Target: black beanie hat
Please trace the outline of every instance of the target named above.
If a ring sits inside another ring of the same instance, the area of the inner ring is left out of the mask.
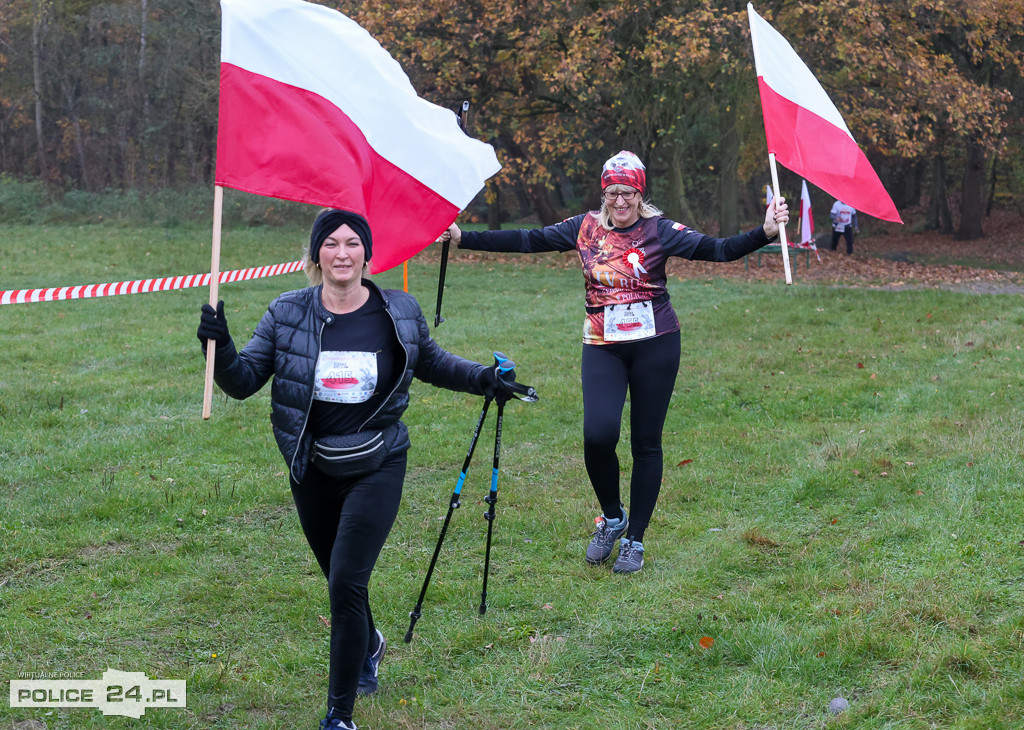
[[[347,224],[359,237],[363,244],[365,255],[365,259],[368,263],[372,256],[372,237],[369,225],[364,217],[356,213],[334,209],[326,209],[317,216],[312,226],[310,237],[310,258],[315,263],[319,263],[319,251],[325,239],[342,225]]]

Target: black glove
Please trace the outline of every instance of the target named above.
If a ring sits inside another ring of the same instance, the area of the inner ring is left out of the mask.
[[[208,340],[215,340],[218,347],[228,344],[231,340],[224,313],[224,303],[222,299],[218,303],[216,311],[207,303],[202,305],[201,310],[200,324],[197,331],[197,336],[205,350]]]
[[[512,398],[514,392],[510,384],[515,381],[514,362],[506,360],[501,366],[485,369],[481,374],[480,384],[484,395],[489,398],[504,402]]]

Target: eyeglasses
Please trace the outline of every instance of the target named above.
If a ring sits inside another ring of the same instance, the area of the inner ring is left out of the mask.
[[[621,192],[615,192],[605,191],[603,195],[604,200],[611,203],[621,196],[624,201],[628,202],[632,201],[637,194],[637,191]]]

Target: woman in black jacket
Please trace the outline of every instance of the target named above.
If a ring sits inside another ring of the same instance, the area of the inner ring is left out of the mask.
[[[312,286],[281,295],[271,303],[248,344],[238,353],[228,332],[221,301],[216,309],[204,303],[197,335],[205,348],[208,340],[216,341],[215,382],[229,396],[242,400],[257,392],[273,375],[271,420],[277,444],[289,467],[290,483],[302,529],[328,582],[331,610],[330,672],[327,715],[320,728],[355,728],[352,717],[355,695],[376,692],[378,668],[387,643],[374,625],[366,588],[375,563],[397,515],[406,468],[409,433],[400,419],[409,402],[408,390],[413,376],[439,387],[506,399],[511,393],[495,369],[458,357],[439,347],[430,336],[418,302],[405,292],[380,289],[362,276],[372,253],[372,235],[364,217],[343,210],[324,210],[313,224],[306,270]]]

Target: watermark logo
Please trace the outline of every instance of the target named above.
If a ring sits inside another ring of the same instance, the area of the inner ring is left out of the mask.
[[[100,680],[86,680],[79,678],[82,672],[31,673],[32,679],[10,680],[10,707],[15,708],[99,708],[104,715],[119,715],[138,719],[150,708],[184,708],[186,704],[186,680],[153,680],[141,672],[124,672],[108,668]],[[58,679],[42,679],[41,676],[58,676]]]

